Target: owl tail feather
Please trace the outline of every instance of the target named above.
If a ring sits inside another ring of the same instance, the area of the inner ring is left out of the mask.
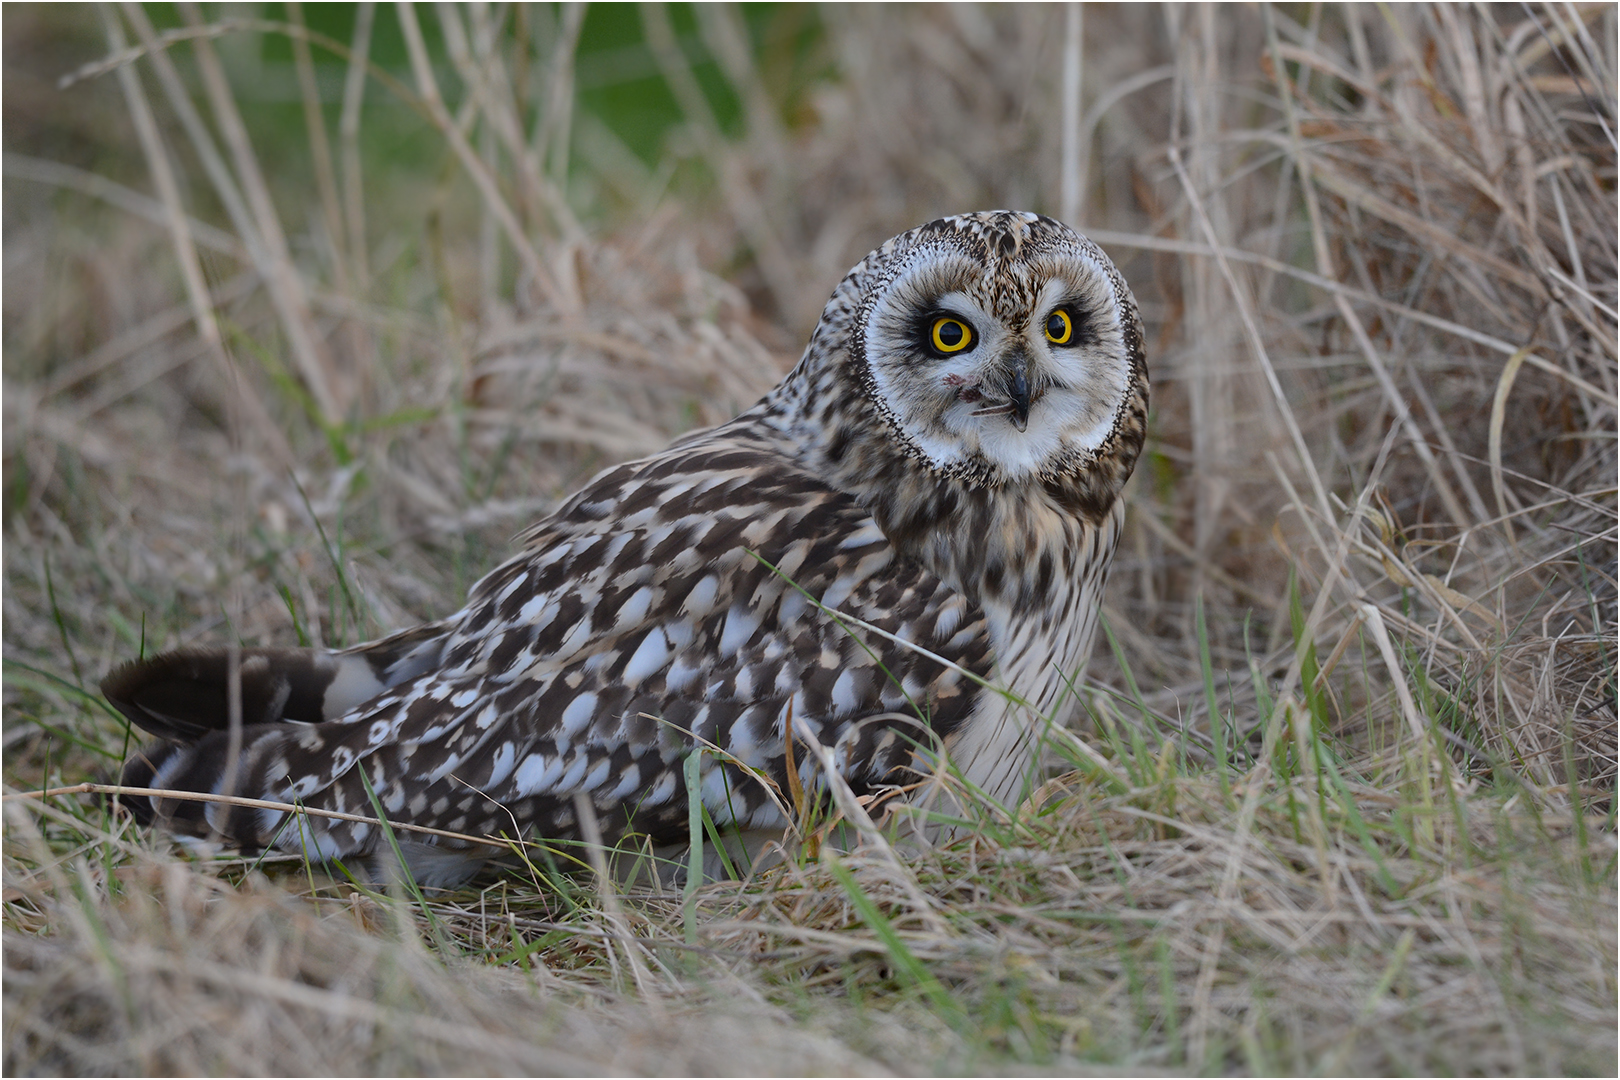
[[[250,856],[270,847],[301,854],[319,863],[340,859],[348,870],[383,888],[408,877],[425,889],[454,889],[475,875],[498,849],[423,841],[406,833],[397,834],[392,845],[382,843],[380,834],[367,828],[363,835],[347,824],[332,830],[322,818],[260,807],[248,807],[211,800],[150,796],[122,800],[136,821],[143,826],[156,825],[175,835],[221,842]],[[267,772],[299,730],[297,725],[285,723],[243,728],[241,748],[233,766],[227,744],[228,732],[216,731],[191,744],[157,741],[130,756],[120,780],[124,787],[264,797],[270,784]]]
[[[244,725],[292,722],[315,723],[339,717],[388,688],[414,677],[438,662],[445,630],[438,624],[430,624],[342,652],[311,648],[244,648],[235,651],[240,681],[241,721]],[[124,664],[102,680],[101,689],[106,698],[138,727],[161,738],[191,744],[211,732],[229,729],[231,649],[184,649]]]
[[[239,740],[231,739],[232,657],[227,648],[184,649],[122,665],[105,678],[100,686],[108,701],[136,726],[159,739],[135,752],[124,765],[120,781],[124,786],[260,798],[286,786],[275,772],[288,747],[314,724],[340,717],[386,690],[438,663],[444,634],[442,625],[430,624],[342,652],[311,648],[242,648],[235,652],[241,725]],[[208,802],[151,796],[124,801],[141,824],[156,823],[177,834],[220,838],[245,848],[265,847],[284,817],[280,813]]]

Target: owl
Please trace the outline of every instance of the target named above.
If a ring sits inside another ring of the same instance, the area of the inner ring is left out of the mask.
[[[839,282],[797,366],[757,404],[726,424],[682,437],[661,453],[604,470],[521,537],[521,551],[478,582],[455,615],[353,648],[186,649],[126,664],[101,683],[108,701],[157,740],[126,762],[121,781],[132,787],[245,796],[303,808],[432,827],[464,838],[397,832],[402,868],[423,886],[454,887],[500,850],[497,836],[564,842],[595,834],[675,843],[689,836],[688,759],[698,753],[697,797],[721,829],[781,831],[788,823],[781,791],[825,797],[829,766],[858,794],[904,798],[930,775],[1011,806],[1027,791],[1046,727],[1070,719],[1124,511],[1121,493],[1144,442],[1149,390],[1137,306],[1123,278],[1097,245],[1054,219],[1003,210],[938,219],[889,240]],[[153,795],[135,798],[136,816],[181,834],[375,867],[394,847],[375,823]]]

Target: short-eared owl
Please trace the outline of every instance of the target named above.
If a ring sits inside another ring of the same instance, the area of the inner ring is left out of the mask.
[[[370,788],[389,819],[477,836],[579,837],[577,797],[588,799],[607,841],[632,831],[665,843],[688,835],[687,757],[701,744],[701,799],[717,824],[756,830],[785,824],[755,770],[786,791],[789,754],[807,791],[825,790],[806,740],[818,738],[856,793],[912,784],[944,763],[998,801],[1018,800],[1029,780],[1043,724],[1068,717],[1124,512],[1120,495],[1144,441],[1149,390],[1138,314],[1128,286],[1097,245],[1056,221],[1030,213],[990,212],[939,219],[890,240],[855,267],[834,291],[797,367],[758,404],[723,426],[683,437],[662,453],[605,470],[524,535],[522,552],[479,581],[464,608],[443,620],[347,650],[255,648],[181,651],[124,665],[102,683],[106,697],[137,725],[160,738],[125,765],[126,785],[229,794],[373,817]],[[135,809],[176,832],[363,863],[389,849],[377,826],[320,816],[144,796]],[[497,849],[401,832],[406,866],[424,885],[459,883]]]

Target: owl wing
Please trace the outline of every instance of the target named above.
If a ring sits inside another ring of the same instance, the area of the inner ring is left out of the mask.
[[[246,727],[239,765],[226,782],[221,692],[213,692],[214,713],[185,725],[140,718],[125,703],[141,696],[122,685],[107,692],[138,724],[188,744],[147,759],[152,786],[220,790],[369,816],[371,787],[390,819],[475,835],[510,833],[561,839],[577,836],[575,795],[589,797],[608,836],[633,831],[664,840],[685,835],[688,805],[682,766],[694,747],[703,745],[702,800],[715,821],[761,828],[781,821],[755,769],[786,790],[785,732],[792,717],[837,751],[841,771],[857,790],[904,781],[915,750],[948,736],[967,719],[979,691],[993,664],[983,614],[958,592],[894,550],[867,512],[792,462],[745,416],[719,430],[601,474],[526,536],[526,549],[475,585],[466,608],[446,620],[342,654],[257,650],[249,659],[294,690],[244,689]],[[292,831],[278,811],[242,813],[215,806],[203,812],[207,826],[247,845],[299,847],[322,858],[369,853],[379,841],[371,826],[310,817]],[[952,662],[951,667],[837,617],[842,611]],[[317,692],[297,691],[299,667],[316,671]],[[795,756],[808,785],[817,782],[807,753]]]

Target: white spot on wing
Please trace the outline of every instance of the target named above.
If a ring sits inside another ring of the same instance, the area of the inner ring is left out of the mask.
[[[570,657],[579,652],[590,639],[592,632],[590,615],[585,615],[571,628],[567,636],[558,646],[553,655],[559,659]]]
[[[659,776],[658,780],[641,804],[650,808],[659,806],[669,801],[674,793],[677,780],[676,773],[667,769]]]
[[[666,689],[672,693],[680,693],[687,690],[704,675],[704,669],[687,663],[687,657],[684,653],[671,667],[665,678]]]
[[[607,781],[611,768],[611,760],[604,756],[594,768],[590,770],[583,783],[583,789],[588,792],[592,792],[602,787]]]
[[[831,692],[831,699],[836,710],[842,714],[852,713],[859,707],[860,703],[857,693],[857,677],[853,668],[846,668],[836,681]]]
[[[885,536],[873,520],[869,519],[864,525],[848,534],[839,546],[841,550],[849,550],[867,546],[885,541]]]
[[[796,623],[803,615],[808,603],[803,593],[794,588],[787,591],[783,597],[778,609],[778,619],[781,624],[788,625]]]
[[[429,783],[436,783],[459,767],[463,759],[461,754],[452,754],[429,774],[427,779]]]
[[[530,598],[522,607],[515,622],[533,625],[542,625],[550,620],[542,617],[545,610],[552,600],[547,594],[540,594]]]
[[[513,779],[513,789],[517,797],[525,797],[553,790],[555,781],[561,770],[561,757],[532,754],[519,766]]]
[[[801,541],[792,545],[776,562],[776,577],[790,582],[796,578],[809,552],[811,545],[806,541]]]
[[[609,542],[605,551],[600,558],[601,564],[605,566],[610,565],[618,558],[633,536],[632,532],[624,531],[613,537]],[[630,491],[626,491],[625,498],[629,495]]]
[[[730,729],[727,749],[735,758],[748,764],[753,764],[758,748],[752,737],[749,724],[739,722],[733,724]]]
[[[515,763],[515,745],[510,742],[506,742],[497,747],[491,761],[490,773],[484,784],[485,789],[497,788],[512,774]]]
[[[723,768],[715,767],[706,771],[701,783],[701,795],[702,801],[716,824],[729,823],[732,815],[728,806],[728,783]]]
[[[632,687],[667,664],[671,653],[669,642],[662,629],[654,628],[645,637],[626,665],[623,674],[623,681]]]
[[[561,719],[562,735],[568,737],[575,735],[587,725],[595,711],[598,700],[596,693],[587,692],[574,698],[563,712]]]
[[[684,613],[694,617],[698,617],[709,613],[713,608],[718,591],[718,579],[713,575],[708,575],[698,581],[687,596],[682,609]]]
[[[542,570],[555,564],[567,556],[572,552],[574,545],[572,539],[554,545],[532,559],[531,564],[533,570]]]
[[[637,763],[631,762],[622,774],[618,785],[604,796],[607,801],[616,802],[623,800],[632,794],[640,784],[641,778],[641,769]]]
[[[799,689],[799,678],[797,670],[793,665],[783,664],[778,667],[774,683],[774,690],[781,695],[790,695]]]
[[[560,792],[572,792],[581,790],[580,785],[589,762],[589,758],[587,754],[580,752],[574,755],[563,775],[559,779],[556,786]]]
[[[496,595],[494,602],[497,606],[502,604],[516,592],[528,584],[528,573],[519,573]]]
[[[836,609],[846,601],[858,582],[853,575],[845,574],[835,579],[828,587],[823,594],[820,601],[823,606],[830,609]]]
[[[689,647],[695,639],[696,631],[694,624],[691,620],[684,619],[667,623],[663,626],[663,630],[669,642],[671,649],[677,651],[684,650]]]
[[[616,626],[622,628],[639,624],[645,619],[653,598],[653,591],[650,587],[644,586],[639,589],[620,607],[616,620]]]
[[[753,612],[740,607],[733,607],[726,616],[725,625],[718,648],[722,654],[734,654],[747,643],[758,629],[758,622]]]

